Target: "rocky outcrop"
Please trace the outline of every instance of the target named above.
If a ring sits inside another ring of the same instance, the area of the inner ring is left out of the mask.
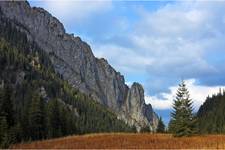
[[[66,33],[62,24],[54,17],[42,8],[31,8],[28,2],[0,2],[1,15],[9,19],[16,24],[17,28],[26,34],[29,40],[37,43],[38,46],[48,53],[56,71],[62,75],[64,79],[68,81],[72,86],[89,95],[99,102],[107,106],[117,114],[119,119],[121,118],[128,122],[130,125],[134,125],[139,128],[147,125],[153,128],[157,125],[157,117],[152,109],[151,105],[146,105],[144,99],[144,90],[140,84],[136,83],[130,88],[126,85],[123,76],[112,68],[104,58],[99,59],[94,56],[90,47],[87,43],[83,42],[80,38]]]
[[[158,118],[156,114],[154,112],[151,105],[149,103],[148,106],[145,102],[144,97],[144,90],[142,86],[138,83],[135,82],[128,91],[128,93],[124,104],[122,109],[124,113],[121,113],[121,118],[125,119],[128,118],[127,121],[130,124],[135,124],[137,128],[138,131],[140,131],[141,127],[145,126],[149,126],[149,122],[151,124],[150,128],[152,131],[156,127],[158,122]]]

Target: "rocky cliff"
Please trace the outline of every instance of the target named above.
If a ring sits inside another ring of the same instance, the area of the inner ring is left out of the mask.
[[[124,120],[131,125],[135,125],[139,129],[142,127],[148,126],[153,129],[157,126],[158,120],[157,116],[154,112],[150,104],[146,106],[144,99],[144,91],[142,86],[135,82],[130,89],[126,84],[123,76],[109,65],[107,61],[103,58],[99,59],[94,56],[90,47],[87,43],[83,42],[79,37],[75,37],[71,34],[67,34],[62,24],[53,16],[42,8],[30,7],[29,2],[0,2],[1,16],[10,19],[17,27],[21,31],[25,33],[30,41],[36,43],[41,48],[48,53],[56,71],[63,76],[63,78],[69,82],[72,86],[91,96],[96,100],[112,109],[118,116],[120,118]]]

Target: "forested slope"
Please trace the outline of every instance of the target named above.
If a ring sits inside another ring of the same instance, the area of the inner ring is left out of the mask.
[[[220,90],[220,92],[210,97],[207,97],[205,102],[204,103],[199,109],[199,110],[197,114],[198,118],[199,128],[200,133],[214,133],[212,134],[219,133],[225,133],[225,92]]]
[[[122,121],[117,119],[116,115],[103,106],[94,101],[88,96],[71,87],[67,82],[63,80],[61,76],[55,73],[50,61],[47,54],[36,45],[34,41],[33,43],[28,42],[26,35],[17,30],[16,25],[11,23],[10,21],[2,17],[0,19],[0,101],[0,142],[2,147],[6,147],[11,143],[22,141],[43,139],[57,137],[74,134],[80,134],[98,132],[105,132],[130,131],[134,130]]]
[[[94,100],[104,105],[117,115],[117,117],[125,121],[131,126],[135,125],[138,131],[142,128],[148,128],[152,131],[155,131],[158,123],[158,117],[151,105],[145,103],[144,89],[142,85],[135,82],[130,88],[126,85],[124,76],[119,71],[115,69],[108,63],[106,59],[95,57],[90,45],[79,37],[76,33],[72,34],[67,33],[62,23],[58,19],[42,8],[30,6],[29,1],[1,1],[0,4],[1,17],[5,17],[12,23],[17,25],[17,29],[24,33],[28,38],[29,41],[34,42],[45,52],[47,53],[51,61],[52,66],[56,72],[60,74],[71,86],[88,95]]]

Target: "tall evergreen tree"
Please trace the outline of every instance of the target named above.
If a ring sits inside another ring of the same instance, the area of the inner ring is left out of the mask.
[[[8,135],[7,131],[8,133],[8,127],[6,117],[0,117],[0,148],[6,148],[6,145],[5,144],[7,140]]]
[[[190,99],[190,95],[188,90],[184,81],[182,81],[180,85],[179,83],[179,87],[177,91],[176,98],[177,99],[174,99],[173,107],[173,111],[171,114],[171,119],[169,125],[169,131],[174,134],[174,136],[178,137],[185,136],[189,136],[195,133],[195,118],[193,114],[192,100]]]
[[[46,116],[44,112],[44,103],[43,101],[38,94],[35,93],[32,98],[32,101],[30,111],[30,126],[32,133],[32,139],[40,139],[44,138],[45,134],[45,127],[46,129],[45,122],[45,116]]]
[[[164,133],[165,131],[165,126],[163,122],[161,117],[160,116],[158,124],[156,132],[157,131],[159,133]]]
[[[49,101],[49,106],[48,111],[49,109],[48,119],[49,117],[48,124],[48,136],[51,137],[57,137],[61,136],[62,133],[61,128],[60,110],[60,108],[58,100],[54,100],[56,99]]]
[[[15,121],[14,118],[14,112],[12,98],[12,89],[8,86],[6,86],[3,90],[3,92],[1,92],[1,101],[0,116],[5,116],[6,118],[6,122],[7,120],[8,127],[12,127],[13,126]]]

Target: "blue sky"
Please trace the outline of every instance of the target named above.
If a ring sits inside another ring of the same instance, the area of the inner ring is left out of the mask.
[[[125,76],[126,83],[129,85],[136,81],[141,83],[144,87],[146,96],[145,99],[147,103],[151,103],[156,112],[161,115],[166,123],[169,121],[171,106],[178,84],[182,78],[186,80],[192,98],[194,102],[195,111],[204,101],[206,96],[217,92],[220,87],[224,88],[225,78],[225,1],[198,1],[194,0],[184,1],[109,1],[90,1],[48,0],[46,1],[30,1],[31,6],[35,6],[42,7],[47,10],[64,24],[66,31],[80,37],[90,45],[96,57],[105,57],[111,65]]]

